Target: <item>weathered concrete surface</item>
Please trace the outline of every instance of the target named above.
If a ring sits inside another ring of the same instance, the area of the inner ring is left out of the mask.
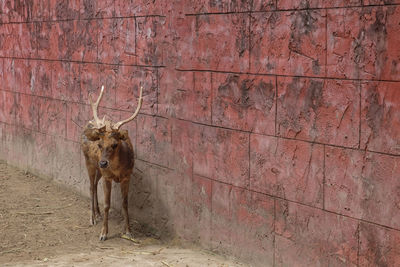
[[[315,0],[193,1],[132,0],[26,1],[3,1],[0,6],[0,159],[73,186],[84,194],[88,194],[88,180],[79,145],[80,129],[91,116],[88,93],[97,94],[102,83],[107,88],[99,112],[116,120],[127,117],[137,104],[138,88],[144,86],[142,111],[135,121],[127,125],[135,150],[137,169],[133,178],[130,196],[132,216],[158,235],[174,235],[209,248],[235,255],[254,265],[305,266],[314,263],[319,266],[380,265],[395,266],[400,264],[396,249],[400,227],[399,207],[400,115],[400,45],[400,0],[371,0],[319,1]],[[118,187],[114,187],[113,202],[119,207],[120,200]]]
[[[400,27],[399,22],[400,18],[399,13],[399,6],[385,6],[329,10],[328,12],[327,31],[328,40],[327,55],[327,71],[329,76],[338,77],[370,79],[399,80],[399,75],[398,55],[400,51],[399,47],[394,44],[398,42]]]
[[[278,78],[278,90],[277,131],[280,136],[285,137],[312,141],[322,143],[350,147],[358,147],[359,143],[360,105],[360,92],[359,83],[354,81],[330,80],[320,79],[298,78]]]
[[[358,224],[357,220],[330,213],[282,200],[276,202],[276,211],[277,215],[275,228],[276,234],[276,246],[275,250],[276,256],[275,260],[277,266],[308,266],[312,265],[317,266],[357,266],[358,256]]]
[[[251,190],[268,194],[299,202],[313,206],[322,208],[323,196],[323,186],[324,168],[323,170],[324,151],[323,146],[318,144],[312,144],[291,140],[279,139],[275,137],[271,137],[259,135],[252,135],[250,142],[250,166],[251,170],[250,181],[250,186]]]
[[[326,50],[326,11],[322,9],[318,10],[313,10],[299,11],[255,13],[251,15],[251,36],[250,71],[254,73],[271,73],[285,75],[322,76],[325,74],[326,60],[325,54]]]

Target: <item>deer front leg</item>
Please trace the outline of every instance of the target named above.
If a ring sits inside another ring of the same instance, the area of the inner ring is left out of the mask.
[[[95,182],[94,180],[94,207],[96,215],[96,219],[101,220],[101,214],[99,208],[98,201],[98,197],[97,193],[98,183],[101,178],[101,174],[100,170],[97,170]]]
[[[128,208],[128,202],[129,184],[129,177],[122,180],[120,184],[122,199],[122,209],[124,220],[124,226],[123,233],[130,237],[132,236],[130,229],[129,219]]]
[[[111,185],[112,181],[107,181],[109,180],[104,179],[103,184],[104,196],[105,200],[104,201],[104,217],[103,224],[100,236],[100,241],[104,241],[107,239],[108,229],[108,218],[110,206],[111,190]]]
[[[95,189],[94,185],[95,183],[96,169],[91,167],[92,166],[87,166],[88,173],[90,181],[90,186],[91,204],[91,210],[90,223],[91,225],[95,225],[96,224],[95,211]]]

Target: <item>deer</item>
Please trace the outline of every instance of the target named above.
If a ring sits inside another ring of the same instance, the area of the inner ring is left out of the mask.
[[[104,90],[104,86],[102,86],[100,93],[96,102],[93,102],[91,94],[89,94],[89,101],[93,115],[93,119],[88,122],[83,129],[81,137],[81,145],[84,156],[90,182],[91,210],[90,223],[94,226],[101,217],[100,211],[98,206],[97,187],[99,180],[103,177],[104,205],[104,214],[103,223],[100,235],[100,241],[106,241],[108,232],[108,220],[110,205],[112,182],[120,183],[122,199],[122,211],[124,219],[124,227],[123,232],[127,237],[132,237],[129,221],[128,206],[128,197],[130,178],[133,171],[134,163],[134,151],[127,130],[120,130],[121,126],[133,120],[138,114],[142,105],[142,93],[143,89],[141,86],[137,107],[134,113],[127,119],[114,123],[106,119],[106,115],[100,120],[98,116],[98,106],[102,98]]]

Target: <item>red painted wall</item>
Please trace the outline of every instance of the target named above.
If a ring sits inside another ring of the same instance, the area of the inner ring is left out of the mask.
[[[116,120],[127,117],[135,109],[139,84],[144,86],[144,104],[138,119],[126,126],[135,145],[137,169],[131,183],[130,209],[133,218],[159,234],[171,233],[219,252],[227,252],[257,266],[400,266],[400,1],[396,0],[320,0],[164,1],[152,0],[50,1],[1,1],[0,50],[0,158],[33,172],[48,176],[88,194],[88,179],[79,145],[80,128],[91,116],[88,100],[88,92],[97,93],[104,83],[106,90],[100,112]],[[119,207],[119,189],[115,188],[112,201]]]

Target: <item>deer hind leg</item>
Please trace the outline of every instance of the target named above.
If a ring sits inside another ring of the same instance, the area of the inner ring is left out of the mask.
[[[98,183],[101,178],[101,174],[99,169],[97,169],[96,174],[95,180],[94,183],[94,204],[95,216],[97,220],[101,220],[102,218],[98,203],[98,195],[97,193]]]
[[[111,190],[111,184],[112,182],[105,179],[103,180],[104,200],[104,216],[103,225],[100,236],[100,241],[104,241],[107,239],[108,229],[108,218],[110,206]]]
[[[128,203],[129,183],[129,176],[128,179],[123,179],[120,184],[122,199],[122,211],[124,219],[124,226],[123,233],[129,236],[130,238],[132,235],[130,229],[129,219],[128,208]]]

